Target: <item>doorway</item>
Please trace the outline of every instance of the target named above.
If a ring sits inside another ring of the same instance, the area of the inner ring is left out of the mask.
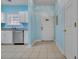
[[[52,40],[53,42],[54,38],[54,16],[51,15],[51,14],[44,12],[46,13],[41,13],[40,16],[41,28],[41,39],[45,41],[51,41]]]

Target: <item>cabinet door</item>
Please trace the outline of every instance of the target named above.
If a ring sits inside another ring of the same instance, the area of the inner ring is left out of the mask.
[[[1,31],[1,43],[6,44],[10,43],[11,45],[13,40],[12,38],[13,34],[12,36],[12,31]]]
[[[28,31],[24,31],[24,44],[28,44]]]
[[[1,31],[1,43],[6,43],[6,35],[5,31]]]
[[[6,43],[8,43],[12,44],[13,42],[13,35],[12,31],[8,31],[4,32],[6,33]]]

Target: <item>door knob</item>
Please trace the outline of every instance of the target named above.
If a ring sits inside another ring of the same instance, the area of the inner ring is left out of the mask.
[[[65,32],[68,30],[64,29],[64,33]]]
[[[43,27],[41,27],[41,30],[43,30]]]

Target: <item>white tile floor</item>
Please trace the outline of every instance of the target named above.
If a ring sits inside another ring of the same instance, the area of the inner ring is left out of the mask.
[[[1,50],[1,59],[64,59],[63,55],[60,53],[55,44],[55,42],[38,42],[34,45],[33,46],[32,48],[29,48],[25,45],[2,45]]]

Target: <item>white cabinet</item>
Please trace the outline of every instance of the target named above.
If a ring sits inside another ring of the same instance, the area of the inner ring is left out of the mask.
[[[28,32],[29,31],[24,31],[24,44],[28,44],[28,42],[29,38],[27,37],[29,37]]]
[[[12,31],[6,31],[6,43],[12,43],[13,39],[13,36]]]
[[[6,43],[6,37],[5,39],[6,35],[5,31],[1,31],[1,43]]]
[[[1,43],[6,44],[12,44],[13,42],[13,35],[12,31],[1,31]]]
[[[1,31],[1,43],[4,44],[8,44],[19,43],[23,43],[23,38],[24,37],[24,43],[24,44],[28,44],[29,34],[28,36],[28,31],[24,31],[24,36],[23,35],[23,32],[21,31],[17,31],[14,35],[13,31]],[[18,40],[19,38],[19,42]],[[13,40],[14,39],[16,40]],[[21,39],[22,39],[22,40],[21,41]]]

